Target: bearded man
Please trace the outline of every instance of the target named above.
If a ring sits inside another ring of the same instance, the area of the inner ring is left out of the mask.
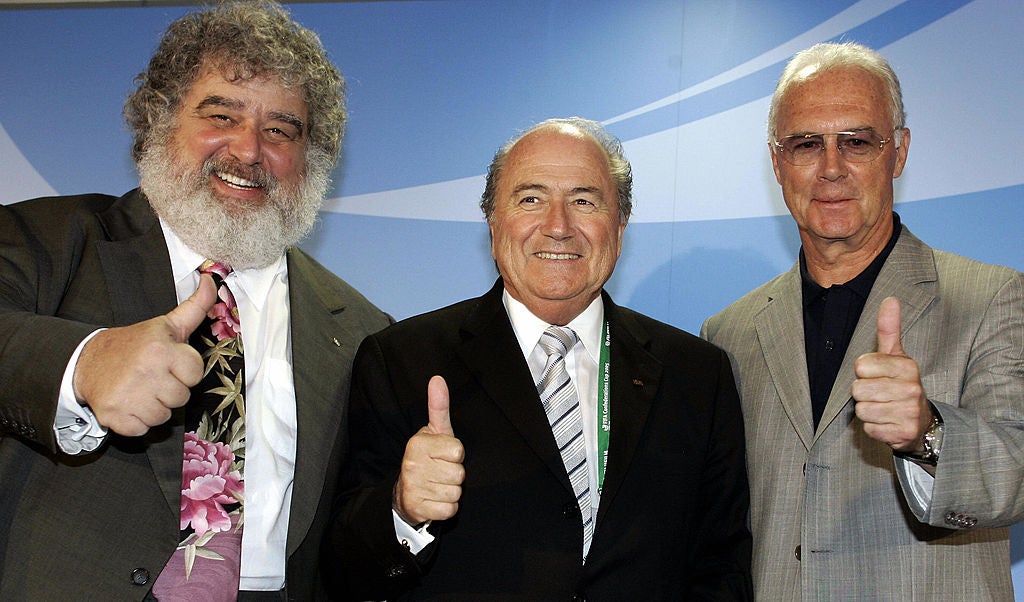
[[[346,441],[344,420],[352,356],[363,337],[389,324],[389,317],[295,246],[313,225],[338,156],[345,120],[343,76],[329,61],[317,36],[293,21],[279,6],[237,3],[188,14],[171,25],[125,106],[141,187],[119,198],[97,194],[37,199],[0,208],[0,510],[0,599],[314,599],[322,596],[316,560]]]

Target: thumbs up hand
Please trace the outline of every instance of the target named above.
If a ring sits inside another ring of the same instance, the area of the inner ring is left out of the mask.
[[[443,378],[435,375],[428,382],[428,424],[422,428],[408,441],[402,461],[400,474],[393,490],[393,508],[407,524],[414,526],[430,520],[445,520],[456,514],[466,472],[463,466],[464,450],[462,443],[455,438],[450,418],[448,386]]]
[[[901,321],[899,300],[894,297],[883,299],[877,319],[878,352],[861,355],[855,362],[855,379],[851,392],[856,402],[855,413],[864,424],[865,433],[872,438],[887,444],[896,452],[924,452],[923,435],[932,421],[932,412],[924,391],[917,362],[904,353],[900,336]]]
[[[89,406],[99,423],[116,433],[127,436],[142,436],[152,427],[166,422],[171,417],[171,409],[184,405],[189,399],[189,388],[201,381],[203,370],[201,355],[188,343],[189,336],[198,327],[217,300],[216,288],[210,276],[202,275],[196,292],[169,313],[130,326],[113,328],[99,332],[84,347],[74,370],[73,383],[75,394],[80,403]]]

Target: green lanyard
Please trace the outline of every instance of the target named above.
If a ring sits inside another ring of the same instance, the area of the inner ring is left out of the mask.
[[[602,338],[600,346],[599,375],[599,401],[597,410],[598,414],[598,493],[603,488],[606,466],[607,466],[610,434],[610,351],[610,335],[607,321],[604,322],[602,333]]]

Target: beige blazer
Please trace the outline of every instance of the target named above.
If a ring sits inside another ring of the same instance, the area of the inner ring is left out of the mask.
[[[928,247],[904,228],[866,303],[817,431],[813,431],[803,334],[799,265],[741,298],[705,323],[701,335],[729,352],[742,399],[751,490],[751,524],[754,541],[753,572],[756,596],[763,600],[1009,600],[1013,595],[1009,566],[1008,526],[1024,516],[1024,323],[1024,275],[1008,268],[984,264]],[[887,446],[865,436],[850,394],[855,358],[876,348],[876,318],[881,299],[893,295],[902,301],[902,341],[907,354],[919,363],[925,392],[938,408],[945,423],[945,435],[930,500],[922,502],[907,494],[912,463],[895,459]]]

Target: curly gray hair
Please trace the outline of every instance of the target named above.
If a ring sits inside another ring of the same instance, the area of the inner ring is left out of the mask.
[[[340,149],[346,118],[344,99],[345,84],[341,73],[330,61],[317,35],[295,22],[281,6],[272,2],[252,2],[230,1],[206,10],[190,13],[172,23],[165,33],[146,71],[136,77],[136,87],[125,103],[124,114],[134,136],[132,155],[137,162],[151,143],[157,141],[174,127],[179,104],[204,68],[215,67],[230,81],[267,77],[277,78],[286,88],[301,88],[309,115],[309,143],[336,163]]]

